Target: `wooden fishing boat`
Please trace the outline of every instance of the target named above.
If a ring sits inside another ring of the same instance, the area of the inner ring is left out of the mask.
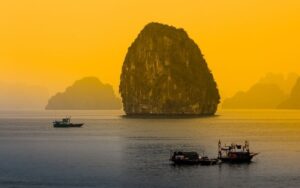
[[[226,145],[222,147],[221,145],[221,141],[219,139],[218,148],[218,159],[222,161],[222,162],[237,163],[247,163],[251,162],[252,158],[257,155],[259,154],[257,153],[250,152],[249,146],[249,142],[247,141],[246,140],[244,145],[234,144],[227,146]]]
[[[61,121],[57,121],[57,120],[53,122],[53,126],[56,128],[61,128],[76,127],[81,127],[85,124],[83,123],[71,123],[71,118],[69,117],[65,118],[64,117]]]

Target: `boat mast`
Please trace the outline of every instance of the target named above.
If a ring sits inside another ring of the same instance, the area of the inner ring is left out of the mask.
[[[249,143],[246,139],[245,144],[245,148],[247,152],[250,152],[249,147]]]
[[[221,145],[221,141],[219,139],[218,146],[218,158],[221,158],[222,156]]]

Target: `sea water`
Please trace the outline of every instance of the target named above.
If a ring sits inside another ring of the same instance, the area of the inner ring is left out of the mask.
[[[26,187],[30,188],[41,187],[49,188],[94,187],[202,187],[300,187],[300,111],[266,110],[239,110],[229,111],[221,110],[214,117],[190,118],[125,118],[122,111],[0,111],[0,187]],[[217,157],[217,146],[219,139],[225,144],[236,143],[244,144],[245,139],[249,141],[251,151],[259,153],[250,164],[224,164],[212,166],[174,166],[169,162],[170,152],[176,150],[193,151],[212,157]],[[83,122],[86,124],[81,128],[52,128],[52,121],[67,116],[72,116],[73,122]]]

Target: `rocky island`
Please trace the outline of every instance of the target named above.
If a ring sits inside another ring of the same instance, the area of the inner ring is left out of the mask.
[[[121,100],[115,96],[112,86],[108,84],[103,84],[98,78],[92,77],[87,77],[77,81],[71,86],[66,89],[65,92],[56,94],[56,95],[50,98],[46,107],[47,110],[106,110],[121,109]]]
[[[174,27],[158,23],[147,24],[129,48],[123,64],[119,89],[122,99],[124,111],[128,115],[208,115],[212,115],[216,112],[220,99],[218,88],[213,76],[198,46],[188,35],[183,29],[178,29]]]

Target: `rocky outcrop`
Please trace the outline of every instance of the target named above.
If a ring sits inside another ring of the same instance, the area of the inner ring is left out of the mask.
[[[216,83],[197,44],[191,39],[183,29],[178,29],[174,27],[157,23],[149,23],[141,32],[129,48],[123,64],[119,89],[122,98],[124,111],[129,115],[149,114],[166,115],[188,114],[191,115],[211,115],[216,112],[220,98]]]
[[[115,96],[113,89],[111,85],[101,83],[97,78],[93,77],[87,77],[82,79],[75,82],[72,86],[67,88],[65,92],[57,94],[49,99],[46,109],[51,110],[103,110],[120,109],[122,105],[120,99]]]
[[[239,92],[231,98],[225,99],[222,105],[222,108],[233,109],[273,109],[277,107],[286,97],[285,93],[278,86],[274,84],[268,84],[258,83],[251,87],[248,91],[244,92]]]
[[[300,78],[299,78],[296,83],[291,92],[291,93],[287,99],[288,100],[286,100],[279,105],[278,104],[278,108],[283,109],[300,109]]]

